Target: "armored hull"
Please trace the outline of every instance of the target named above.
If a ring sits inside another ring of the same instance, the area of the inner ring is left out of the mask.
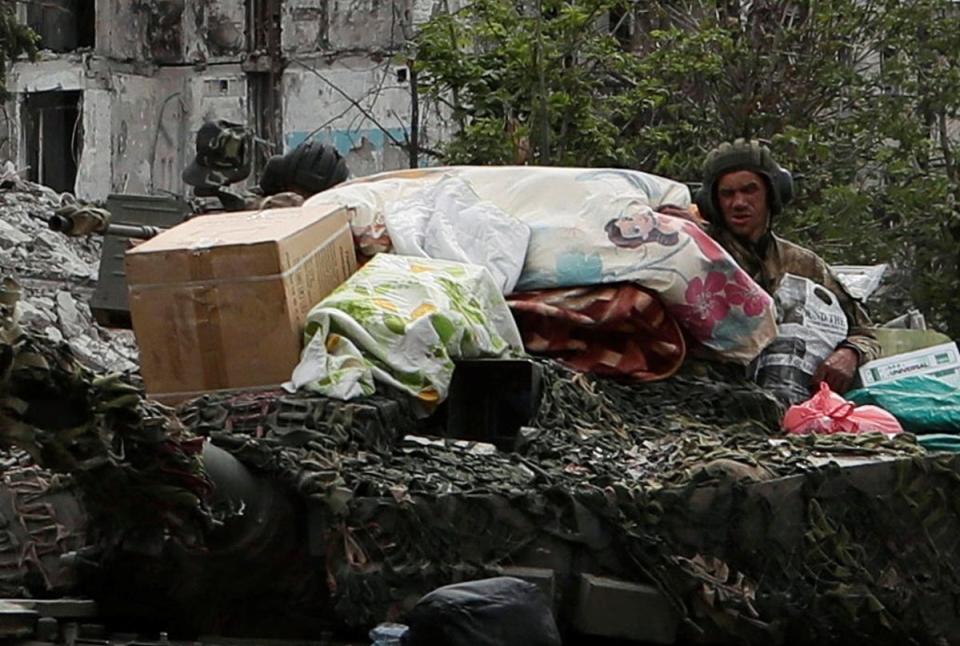
[[[498,390],[496,379],[450,401],[474,414],[444,410],[420,419],[401,398],[384,395],[349,403],[280,393],[257,393],[201,398],[174,411],[145,400],[136,386],[117,378],[96,377],[76,364],[66,349],[20,335],[4,342],[2,438],[10,448],[2,510],[9,530],[2,591],[5,597],[59,598],[79,594],[97,603],[92,621],[114,630],[197,638],[201,635],[317,640],[327,634],[357,635],[381,620],[400,619],[420,595],[444,583],[506,572],[537,582],[548,593],[569,639],[617,638],[656,643],[947,642],[957,640],[956,608],[959,463],[952,454],[927,454],[911,436],[781,436],[779,403],[729,371],[695,368],[662,383],[630,385],[578,375],[549,362],[532,363],[529,397],[512,397],[509,409],[533,412],[529,419],[489,414],[490,403],[475,399]],[[27,613],[12,634],[34,639],[42,622]],[[51,640],[65,639],[69,617],[62,617]]]

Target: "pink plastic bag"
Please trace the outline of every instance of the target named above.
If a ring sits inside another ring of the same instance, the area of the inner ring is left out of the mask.
[[[895,417],[885,410],[873,405],[856,406],[831,390],[825,382],[821,382],[819,391],[804,403],[791,406],[785,415],[782,424],[785,431],[798,434],[819,433],[825,434],[844,433],[880,432],[891,434],[903,432],[903,428]]]

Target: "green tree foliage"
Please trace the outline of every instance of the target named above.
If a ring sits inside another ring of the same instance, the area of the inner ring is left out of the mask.
[[[18,22],[16,8],[17,4],[16,0],[0,0],[0,101],[6,100],[9,96],[6,90],[6,74],[8,63],[23,54],[33,57],[36,53],[39,40],[38,35],[29,27]]]
[[[918,305],[934,324],[960,337],[958,260],[960,252],[960,4],[946,0],[752,0],[670,0],[635,2],[619,0],[475,0],[456,12],[439,14],[423,28],[416,43],[420,90],[451,109],[453,134],[443,152],[448,163],[518,163],[632,167],[695,183],[704,154],[718,142],[743,135],[769,141],[778,160],[798,177],[798,199],[776,225],[785,236],[813,247],[831,262],[858,263],[893,262],[904,298]],[[898,312],[880,311],[878,319]]]

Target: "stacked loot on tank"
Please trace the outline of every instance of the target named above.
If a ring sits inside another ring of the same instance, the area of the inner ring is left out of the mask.
[[[759,384],[772,390],[786,402],[793,404],[805,401],[810,397],[811,380],[817,368],[848,334],[848,323],[835,295],[809,279],[787,274],[781,281],[775,294],[778,316],[779,335],[751,365],[753,377]]]

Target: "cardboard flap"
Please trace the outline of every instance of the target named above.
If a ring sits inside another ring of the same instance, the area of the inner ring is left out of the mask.
[[[228,213],[198,216],[166,231],[128,251],[125,260],[128,281],[132,289],[175,283],[184,284],[214,280],[279,276],[289,271],[349,228],[349,212],[344,208],[328,205],[319,205],[311,208],[300,207]]]

